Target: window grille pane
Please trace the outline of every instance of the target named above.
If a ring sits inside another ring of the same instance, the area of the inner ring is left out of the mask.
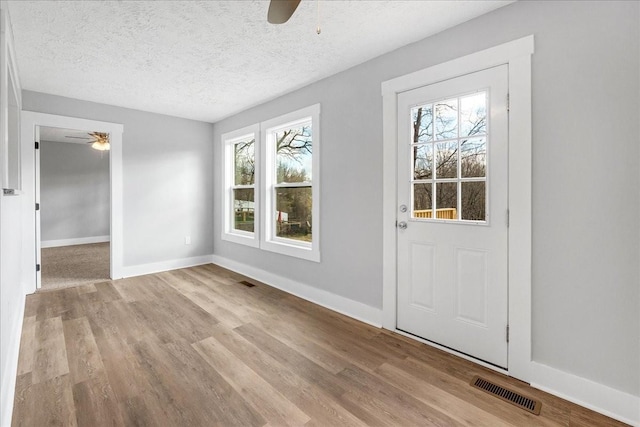
[[[457,183],[436,183],[436,218],[447,219],[457,219]]]
[[[460,103],[460,137],[468,136],[481,135],[486,134],[487,102],[486,92],[481,92],[473,95],[461,98]]]
[[[254,188],[246,188],[244,189],[233,189],[234,207],[234,229],[250,232],[254,232]]]
[[[276,204],[275,223],[276,236],[280,237],[309,242],[312,242],[312,187],[295,187],[297,188],[275,187],[275,194]]]
[[[457,141],[437,143],[435,156],[436,160],[436,179],[453,178],[457,178],[457,162],[458,150]]]
[[[281,131],[275,132],[276,146],[277,183],[311,182],[312,176],[312,133],[311,122],[303,125]]]
[[[253,185],[255,181],[255,145],[254,143],[255,139],[250,140],[234,144],[234,168],[235,174],[234,185]]]
[[[432,200],[432,183],[417,183],[413,185],[413,218],[431,218],[433,205]]]
[[[433,140],[433,106],[430,104],[412,108],[411,113],[413,127],[412,132],[412,143],[418,143],[427,142]]]
[[[474,138],[461,141],[460,153],[461,157],[460,165],[461,167],[461,178],[478,177],[486,177],[486,138],[482,137],[483,138]]]
[[[458,98],[454,99],[442,101],[435,104],[435,133],[436,139],[446,139],[458,137]]]
[[[414,179],[417,180],[432,179],[433,155],[433,144],[429,143],[427,144],[417,145],[413,147],[413,155]]]
[[[463,220],[469,220],[486,221],[486,183],[483,181],[478,181],[474,182],[461,182],[462,189],[461,191],[462,217]]]

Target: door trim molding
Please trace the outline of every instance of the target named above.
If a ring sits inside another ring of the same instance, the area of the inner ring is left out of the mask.
[[[36,252],[41,247],[36,243],[35,228],[35,215],[34,204],[36,200],[35,188],[36,172],[35,168],[34,135],[36,125],[72,129],[85,129],[110,134],[111,148],[109,156],[110,182],[110,275],[113,280],[123,278],[123,190],[122,163],[123,147],[122,142],[123,128],[122,124],[49,114],[22,110],[21,121],[22,167],[24,184],[23,189],[25,193],[23,209],[23,250],[25,271],[33,271],[35,274],[28,274],[25,278],[27,292],[34,292],[36,288],[36,276],[35,272]]]
[[[529,383],[532,375],[531,360],[531,147],[532,143],[531,120],[531,56],[534,51],[534,36],[525,37],[383,82],[381,86],[383,101],[383,223],[383,328],[396,331],[397,253],[396,228],[397,182],[397,94],[409,90],[507,63],[509,70],[509,95],[510,99],[509,128],[509,201],[510,219],[508,245],[509,314],[510,338],[508,353],[508,374]]]

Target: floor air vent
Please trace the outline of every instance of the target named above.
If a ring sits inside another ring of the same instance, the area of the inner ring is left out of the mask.
[[[238,282],[239,283],[248,287],[254,287],[255,285],[245,280]]]
[[[495,384],[476,375],[471,381],[471,385],[495,396],[518,407],[528,411],[536,415],[539,415],[541,407],[541,402],[534,400]]]

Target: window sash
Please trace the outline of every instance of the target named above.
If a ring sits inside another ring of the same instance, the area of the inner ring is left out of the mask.
[[[320,261],[320,240],[319,199],[320,167],[319,163],[321,142],[320,127],[320,104],[312,106],[262,123],[262,134],[264,141],[264,147],[265,158],[263,164],[266,170],[263,175],[265,182],[261,190],[265,204],[265,210],[263,214],[263,239],[261,243],[261,248],[283,254],[318,262]],[[292,128],[309,125],[311,129],[312,156],[311,163],[311,180],[302,182],[277,183],[277,172],[276,133]],[[311,211],[310,218],[312,234],[311,242],[278,236],[276,227],[277,215],[276,205],[277,201],[276,192],[283,188],[311,188]]]
[[[259,125],[253,125],[235,131],[223,134],[222,138],[224,183],[223,202],[222,229],[221,238],[224,240],[259,248],[260,222],[259,214],[260,210],[259,188],[260,184],[260,143],[259,139],[260,133]],[[236,163],[235,151],[237,144],[254,139],[254,148],[253,152],[255,169],[253,184],[235,185]],[[250,190],[253,189],[254,216],[253,231],[247,231],[236,228],[235,190]]]
[[[223,154],[224,194],[224,209],[222,233],[222,239],[247,245],[289,256],[319,262],[320,258],[319,184],[320,180],[320,104],[315,105],[232,132],[222,135]],[[311,126],[311,179],[303,182],[277,183],[276,133],[286,130],[307,125]],[[311,188],[310,214],[298,211],[301,216],[309,218],[312,232],[311,242],[278,236],[276,228],[277,215],[276,206],[278,189],[300,189]],[[245,141],[247,137],[254,137],[255,174],[253,184],[235,185],[235,144]],[[235,228],[235,191],[252,189],[254,193],[254,233]]]

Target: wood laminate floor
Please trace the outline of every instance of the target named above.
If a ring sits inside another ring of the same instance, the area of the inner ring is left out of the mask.
[[[374,328],[255,281],[252,288],[238,282],[247,279],[213,264],[133,278],[28,295],[22,335],[13,418],[13,426],[122,426],[414,426],[614,426],[620,423],[448,354],[390,332]],[[544,402],[538,417],[469,386],[470,379],[478,374]]]

